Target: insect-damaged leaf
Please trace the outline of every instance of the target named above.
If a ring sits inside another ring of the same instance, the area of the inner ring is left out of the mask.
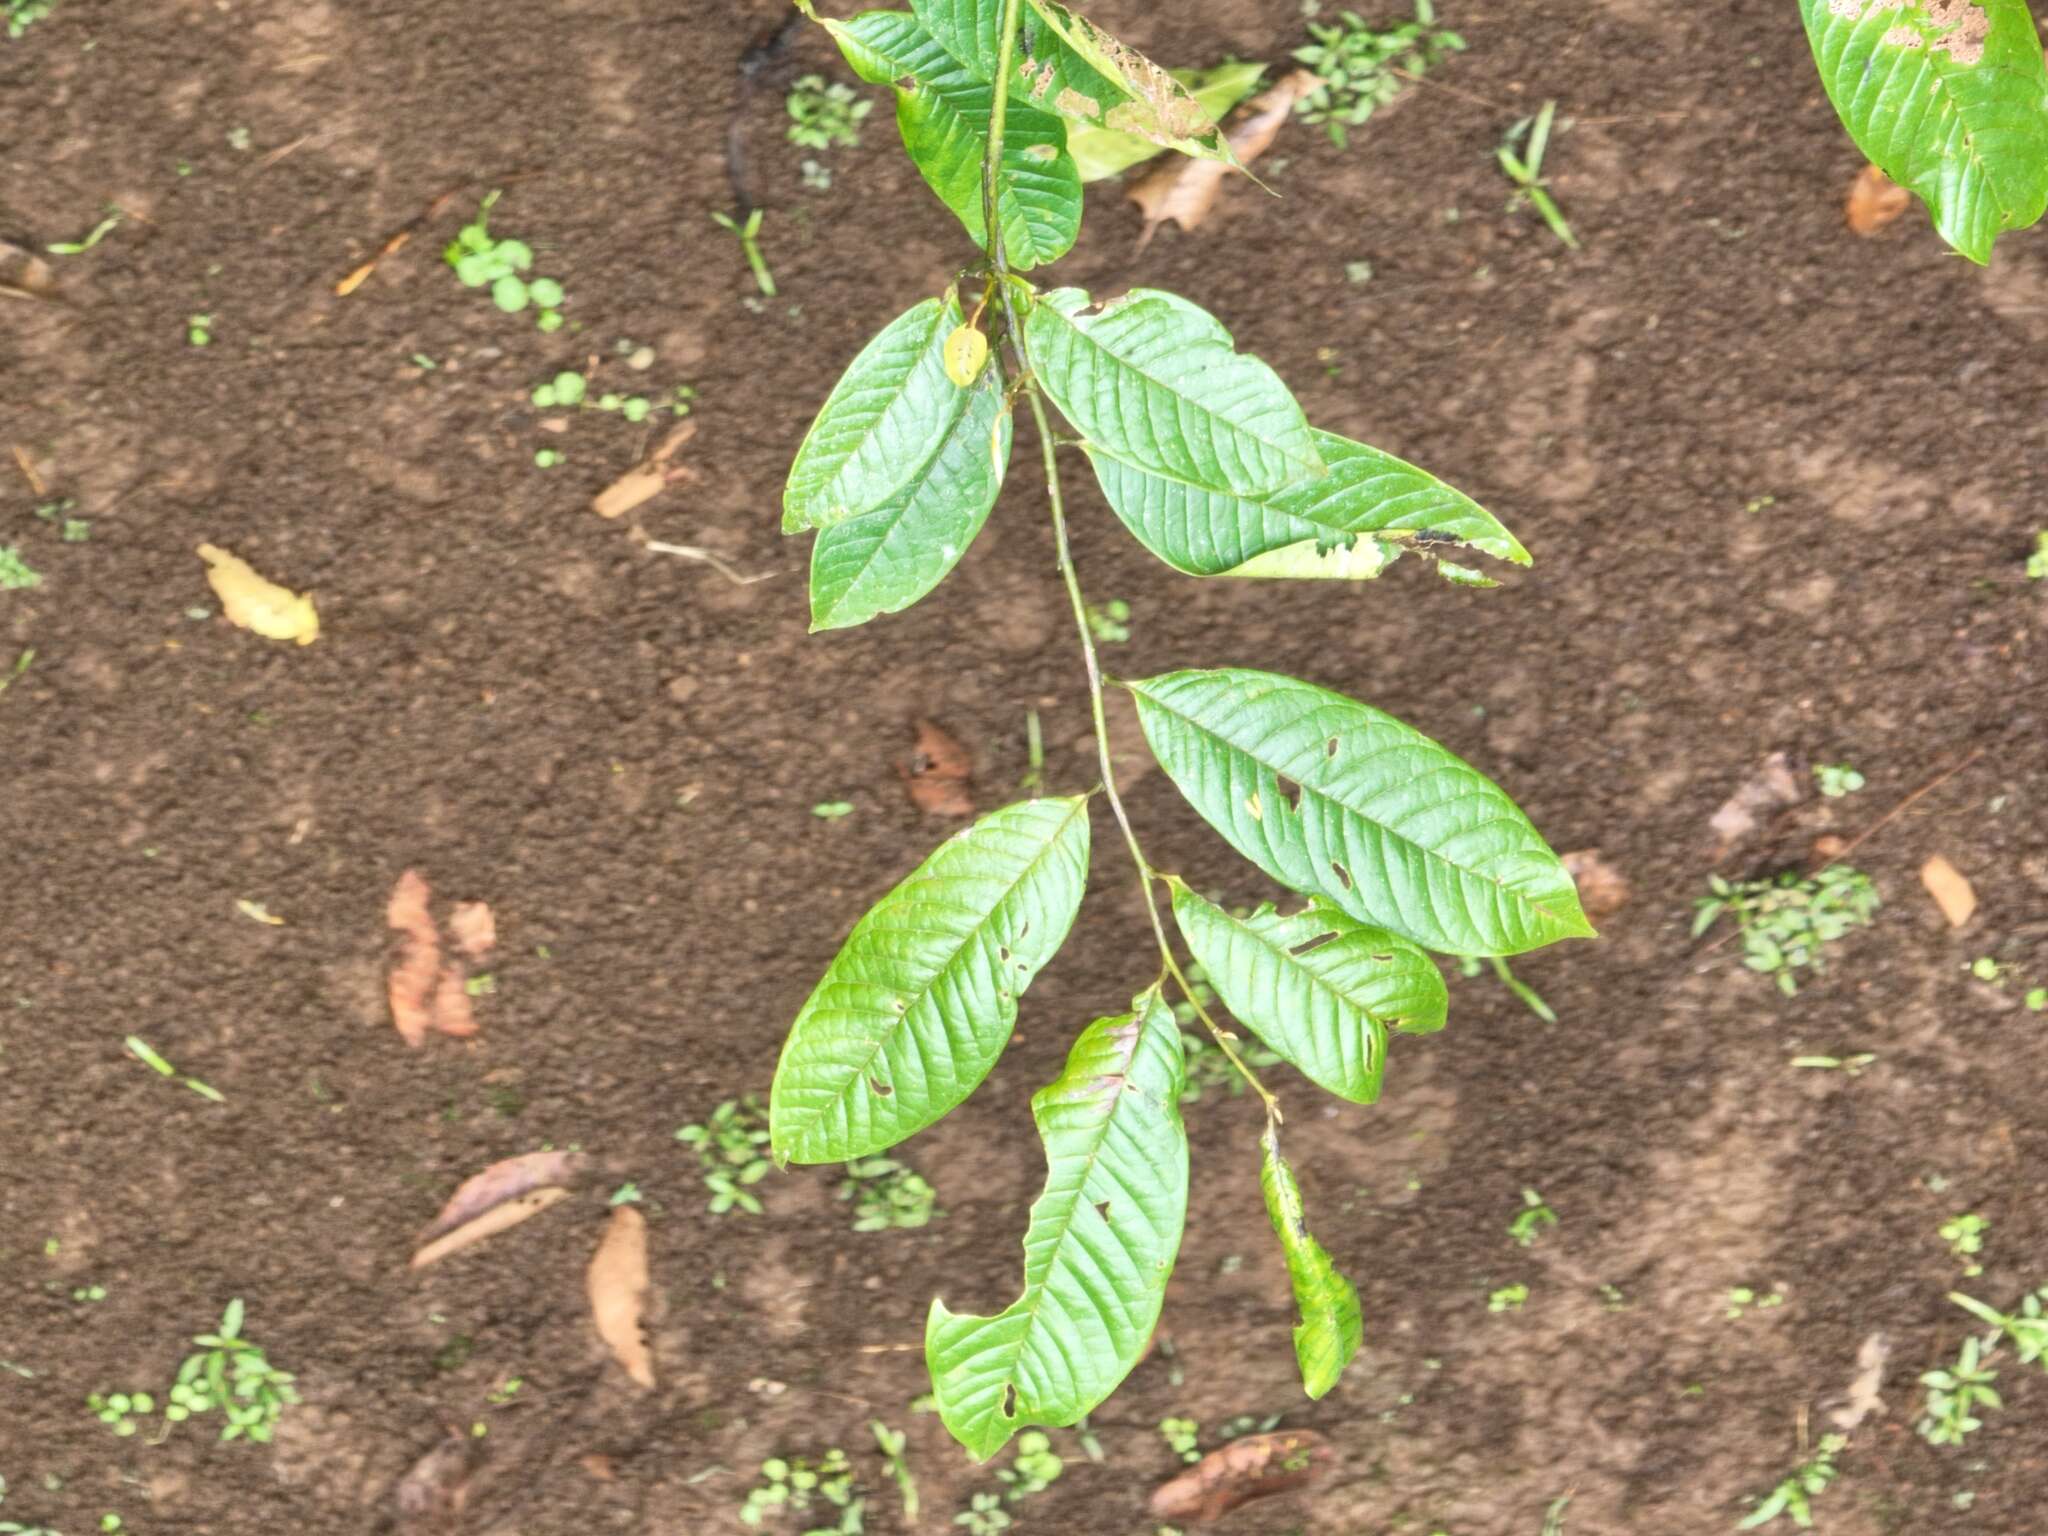
[[[1270,1219],[1282,1245],[1301,1322],[1294,1327],[1293,1338],[1305,1392],[1312,1400],[1324,1396],[1336,1383],[1362,1343],[1362,1319],[1356,1289],[1336,1268],[1327,1252],[1308,1231],[1299,1184],[1280,1150],[1276,1128],[1270,1121],[1261,1138],[1261,1186]]]
[[[1182,297],[1144,288],[1095,306],[1083,290],[1067,288],[1042,293],[1032,303],[1025,329],[1032,364],[1059,409],[1086,438],[1089,446],[1153,475],[1206,491],[1260,498],[1321,474],[1323,467],[1301,409],[1284,383],[1263,361],[1235,352],[1230,335],[1214,317]]]
[[[1974,262],[1987,263],[1997,235],[2035,223],[2048,208],[2048,85],[2041,40],[2026,0],[1799,0],[1806,30],[1825,90],[1856,144],[1885,174],[1927,203],[1939,236]]]
[[[1447,1012],[1447,991],[1437,964],[1402,937],[1356,921],[1326,901],[1315,901],[1299,913],[1283,916],[1269,905],[1240,920],[1175,880],[1172,895],[1174,916],[1185,940],[1230,1012],[1284,1059],[1327,1090],[1352,1102],[1371,1103],[1379,1096],[1389,1028],[1422,1034],[1442,1028]]]
[[[1568,873],[1523,813],[1496,785],[1437,743],[1383,712],[1300,680],[1251,669],[1185,670],[1127,684],[1136,697],[1141,724],[1154,754],[1187,799],[1223,837],[1266,873],[1304,895],[1324,897],[1348,914],[1439,952],[1482,956],[1517,954],[1563,938],[1592,936]]]
[[[1089,848],[1088,812],[1084,796],[1022,802],[991,812],[948,840],[858,922],[799,1014],[786,1040],[771,1091],[771,1146],[778,1160],[806,1163],[845,1161],[879,1152],[930,1125],[963,1101],[988,1073],[1013,1030],[1020,995],[1065,939],[1084,891]]]
[[[1469,498],[1430,474],[1376,448],[1318,429],[1310,429],[1310,444],[1327,469],[1268,493],[1242,494],[1214,489],[1141,466],[1133,457],[1093,440],[1084,444],[1105,497],[1124,524],[1154,554],[1177,570],[1196,576],[1370,578],[1406,548],[1442,542],[1467,546],[1520,566],[1531,563],[1527,552],[1506,528]]]
[[[956,214],[977,246],[985,243],[982,177],[993,99],[990,74],[960,53],[961,39],[949,32],[943,40],[908,12],[868,11],[846,22],[824,21],[848,61],[863,80],[896,87],[898,124],[907,152],[934,193]],[[1080,224],[1082,200],[1080,181],[1059,119],[1018,95],[1007,106],[1002,161],[995,194],[1008,266],[1021,271],[1056,259],[1072,246]]]
[[[1159,167],[1130,187],[1126,196],[1138,206],[1146,222],[1137,247],[1142,250],[1163,222],[1173,221],[1185,232],[1194,230],[1208,217],[1220,188],[1233,167],[1217,160],[1174,161]],[[1328,83],[1308,70],[1294,70],[1256,97],[1227,131],[1226,140],[1238,165],[1248,165],[1264,153],[1301,98]]]
[[[927,1321],[926,1356],[942,1422],[978,1462],[988,1460],[1020,1425],[1069,1426],[1106,1398],[1134,1365],[1152,1335],[1181,1236],[1187,1196],[1187,1140],[1177,1107],[1185,1066],[1178,1026],[1156,987],[1138,996],[1128,1014],[1096,1020],[1078,1036],[1060,1077],[1034,1095],[1031,1108],[1048,1160],[1048,1180],[1029,1217],[1023,1292],[1016,1302],[995,1316],[956,1315],[935,1298]]]
[[[1166,146],[1136,135],[1074,122],[1068,128],[1068,145],[1084,184],[1107,179],[1163,153]],[[1214,122],[1221,122],[1225,114],[1255,89],[1266,67],[1261,63],[1235,60],[1205,69],[1175,69],[1170,72],[1188,91]]]

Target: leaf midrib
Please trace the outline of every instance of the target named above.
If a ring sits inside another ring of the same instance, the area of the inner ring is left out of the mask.
[[[1307,965],[1305,961],[1252,926],[1227,912],[1222,912],[1224,918],[1265,947],[1284,968],[1291,968],[1307,978],[1313,990],[1319,991],[1361,1015],[1381,1032],[1381,1057],[1385,1054],[1387,1033],[1393,1026],[1366,1004],[1352,998]],[[1353,935],[1331,926],[1322,931],[1334,935],[1335,942],[1342,943]],[[1304,914],[1278,919],[1282,922],[1292,922]],[[1347,922],[1356,921],[1347,914],[1342,914]],[[1317,936],[1308,934],[1301,942]]]

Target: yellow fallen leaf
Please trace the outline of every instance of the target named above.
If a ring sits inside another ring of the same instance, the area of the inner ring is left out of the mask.
[[[285,920],[270,913],[264,905],[256,901],[245,899],[237,899],[236,908],[245,916],[259,923],[272,926],[283,926]]]
[[[1977,908],[1977,898],[1969,880],[1946,858],[1937,854],[1927,860],[1920,871],[1922,882],[1936,902],[1951,927],[1959,928],[1969,921]]]
[[[587,1269],[587,1290],[596,1331],[631,1379],[646,1389],[655,1386],[654,1367],[644,1328],[644,1314],[649,1286],[648,1245],[645,1218],[631,1206],[619,1206],[613,1210],[609,1225]]]
[[[209,564],[208,579],[231,622],[267,638],[292,641],[305,646],[318,637],[319,625],[311,594],[299,595],[258,575],[245,561],[209,543],[198,546],[197,554]]]

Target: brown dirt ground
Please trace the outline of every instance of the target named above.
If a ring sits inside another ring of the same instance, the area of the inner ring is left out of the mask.
[[[970,744],[987,806],[1022,774],[1024,711],[1044,715],[1056,788],[1086,787],[1085,708],[1027,452],[1000,514],[955,576],[909,616],[807,638],[799,549],[776,536],[779,483],[808,417],[861,339],[970,255],[897,152],[884,108],[825,194],[805,191],[779,125],[788,80],[836,61],[809,31],[769,65],[742,116],[782,301],[754,311],[735,246],[707,217],[733,205],[724,148],[743,51],[781,19],[773,0],[444,0],[422,7],[307,0],[71,0],[0,53],[0,235],[73,239],[112,201],[136,216],[60,273],[74,307],[0,305],[0,429],[92,523],[90,542],[61,544],[18,480],[0,492],[0,530],[47,578],[0,599],[0,663],[37,651],[0,707],[0,1359],[0,1461],[10,1517],[80,1531],[115,1509],[135,1532],[360,1532],[384,1521],[395,1479],[450,1425],[490,1424],[470,1531],[725,1532],[760,1457],[842,1445],[860,1460],[875,1533],[900,1529],[865,1423],[909,1425],[931,1531],[988,1481],[909,1409],[926,1301],[1000,1306],[1040,1162],[1023,1104],[1077,1026],[1149,981],[1137,899],[1106,838],[1083,924],[1026,1003],[1020,1037],[971,1104],[907,1149],[948,1214],[926,1231],[852,1238],[827,1171],[770,1180],[767,1219],[710,1218],[674,1128],[768,1079],[784,1027],[854,916],[942,834],[908,805],[892,766],[925,714]],[[1506,591],[1463,594],[1410,565],[1360,591],[1191,584],[1149,561],[1070,466],[1085,580],[1136,613],[1120,671],[1233,662],[1297,671],[1399,713],[1509,785],[1558,848],[1599,845],[1636,886],[1604,937],[1522,965],[1564,1021],[1542,1026],[1490,981],[1455,982],[1452,1029],[1397,1049],[1381,1105],[1338,1109],[1287,1083],[1311,1213],[1365,1298],[1370,1340],[1342,1390],[1311,1406],[1294,1383],[1285,1282],[1257,1201],[1252,1105],[1212,1094],[1190,1114],[1200,1190],[1157,1352],[1096,1417],[1105,1451],[1021,1511],[1025,1529],[1148,1533],[1144,1495],[1174,1468],[1157,1420],[1277,1414],[1335,1439],[1337,1470],[1316,1492],[1239,1512],[1226,1532],[1532,1536],[1565,1492],[1570,1536],[1723,1532],[1790,1463],[1873,1329],[1892,1341],[1884,1413],[1862,1426],[1819,1513],[1837,1535],[2048,1530],[2048,1380],[2006,1364],[2007,1407],[1960,1451],[1920,1441],[1914,1380],[1965,1336],[1939,1221],[1975,1209],[1993,1224],[1978,1295],[2005,1303],[2048,1279],[2044,1022],[1963,969],[1980,953],[2048,982],[2048,754],[2042,751],[2047,591],[2019,574],[2048,489],[2048,235],[2013,238],[1987,274],[1946,255],[1917,214],[1859,241],[1839,216],[1858,158],[1829,113],[1786,6],[1532,3],[1447,13],[1472,48],[1343,152],[1292,128],[1266,168],[1282,202],[1236,186],[1208,230],[1134,251],[1136,214],[1100,188],[1069,281],[1172,286],[1212,309],[1296,384],[1313,418],[1436,467],[1509,520],[1539,557]],[[1974,747],[1985,755],[1859,852],[1887,906],[1794,1001],[1685,936],[1713,809],[1768,750],[1860,765],[1867,791],[1800,810],[1731,871],[1796,860],[1816,831],[1851,831]],[[573,1142],[648,1192],[662,1385],[641,1396],[601,1354],[581,1298],[602,1192],[426,1273],[405,1274],[410,1238],[458,1179],[501,1155]],[[645,509],[647,530],[773,577],[749,586],[638,548],[585,503],[642,448],[640,431],[594,415],[546,438],[525,391],[622,337],[657,347],[654,381],[698,386],[697,481]],[[230,1295],[305,1394],[272,1448],[112,1440],[81,1408],[87,1392],[157,1382]],[[383,897],[404,867],[497,908],[504,947],[477,1041],[404,1050],[382,1009]],[[494,227],[539,245],[580,329],[548,338],[456,286],[435,253],[488,187],[507,187]],[[1106,0],[1098,18],[1167,61],[1282,56],[1300,30],[1294,0],[1214,0],[1168,13]],[[202,621],[201,539],[319,594],[327,631],[303,651]],[[1491,153],[1509,119],[1553,94],[1578,121],[1553,146],[1554,189],[1587,245],[1569,258],[1506,194]],[[1130,796],[1157,858],[1228,901],[1268,895],[1152,774]],[[1982,913],[1951,934],[1914,878],[1939,850],[1976,880]],[[346,300],[335,280],[449,190],[462,197]],[[131,1030],[228,1096],[214,1107],[126,1057]],[[1524,1185],[1539,1188],[1563,1224],[1526,1253],[1503,1235]],[[1863,1076],[1789,1070],[1797,1052],[1877,1052]],[[1778,1289],[1783,1307],[1725,1320],[1734,1285]],[[1514,1279],[1532,1288],[1521,1313],[1489,1316],[1486,1293]]]

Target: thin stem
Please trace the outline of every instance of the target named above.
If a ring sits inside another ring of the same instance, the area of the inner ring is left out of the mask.
[[[1021,391],[1029,407],[1040,444],[1060,572],[1068,594],[1085,663],[1098,762],[1105,795],[1137,871],[1144,902],[1164,968],[1230,1063],[1259,1097],[1272,1123],[1282,1119],[1279,1103],[1234,1048],[1231,1035],[1218,1026],[1196,994],[1172,950],[1153,887],[1159,877],[1146,858],[1117,789],[1111,757],[1101,669],[1069,541],[1056,455],[1057,441],[1031,366],[1008,272],[997,210],[996,182],[1004,135],[1008,88],[1021,12],[1021,0],[1005,0],[990,121],[989,141],[983,167],[983,206],[988,255],[997,278],[1008,341],[1019,366]]]

